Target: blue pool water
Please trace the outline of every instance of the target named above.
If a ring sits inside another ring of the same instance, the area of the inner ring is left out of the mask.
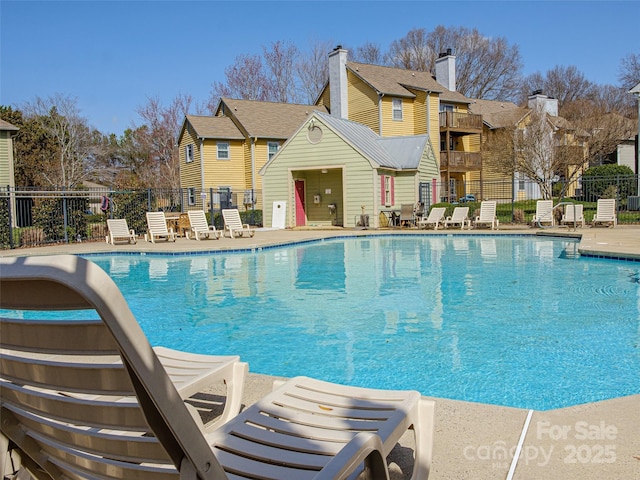
[[[152,344],[209,354],[239,354],[253,372],[282,376],[306,375],[342,383],[393,389],[414,389],[431,396],[542,410],[611,398],[640,392],[640,263],[581,257],[573,240],[477,236],[373,236],[316,242],[244,253],[179,256],[138,255],[87,256],[105,269],[119,285]]]

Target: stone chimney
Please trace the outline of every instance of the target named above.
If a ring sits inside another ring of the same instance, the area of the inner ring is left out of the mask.
[[[452,49],[447,49],[446,52],[441,53],[435,62],[435,67],[436,81],[451,91],[456,91],[456,80],[455,61],[456,57],[452,53]]]
[[[558,100],[544,95],[542,90],[538,89],[533,92],[528,98],[528,107],[532,109],[536,109],[544,112],[551,116],[558,117]]]
[[[342,49],[342,45],[338,45],[334,50],[329,53],[329,80],[331,115],[341,118],[348,119],[348,114],[347,76],[346,66],[348,50]]]

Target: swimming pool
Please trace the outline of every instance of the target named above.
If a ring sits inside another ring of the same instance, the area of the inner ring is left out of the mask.
[[[122,290],[152,344],[211,354],[240,354],[254,372],[288,377],[301,374],[343,383],[393,389],[415,389],[430,396],[544,410],[640,392],[640,263],[578,257],[576,241],[502,236],[421,236],[345,238],[242,253],[180,256],[142,255],[86,256],[108,271]]]

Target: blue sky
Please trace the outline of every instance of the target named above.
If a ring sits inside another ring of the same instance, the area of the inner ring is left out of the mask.
[[[177,1],[150,0],[144,1],[58,1],[0,0],[0,104],[18,108],[26,102],[60,93],[77,99],[77,105],[90,124],[104,133],[122,134],[125,129],[142,123],[136,112],[151,97],[158,97],[166,106],[179,94],[190,94],[196,101],[205,103],[210,96],[212,82],[225,82],[224,71],[241,54],[260,54],[263,46],[279,40],[293,42],[305,51],[314,40],[355,47],[371,41],[386,50],[392,41],[402,38],[413,28],[425,28],[428,32],[438,25],[475,28],[488,37],[505,37],[510,44],[519,46],[526,76],[537,71],[543,73],[558,65],[575,65],[591,82],[616,85],[621,59],[629,53],[640,53],[639,25],[640,1],[394,1]]]

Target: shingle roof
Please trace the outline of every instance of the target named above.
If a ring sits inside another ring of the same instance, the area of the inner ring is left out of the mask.
[[[386,95],[405,97],[413,97],[415,96],[407,87],[423,91],[432,91],[440,94],[440,99],[444,101],[463,103],[470,103],[472,100],[458,92],[450,91],[442,85],[436,81],[432,74],[427,72],[414,71],[396,68],[353,62],[347,62],[346,67],[377,91]]]
[[[359,123],[329,115],[318,111],[315,115],[369,159],[380,166],[399,170],[406,169],[417,169],[424,150],[428,141],[428,135],[405,136],[395,137],[380,137],[368,127]]]
[[[211,139],[243,139],[245,138],[240,130],[236,126],[230,118],[226,117],[198,116],[188,115],[185,117],[195,130],[197,137]]]
[[[0,120],[0,130],[9,131],[17,131],[20,129],[19,128],[1,119]]]
[[[515,104],[511,102],[507,102],[475,99],[469,107],[469,111],[474,114],[482,115],[483,122],[491,128],[496,128],[513,127],[518,123],[531,111],[527,108],[519,107]]]
[[[288,139],[313,111],[326,111],[326,107],[307,105],[282,103],[222,98],[218,110],[224,106],[224,111],[234,115],[250,137],[281,139]]]

